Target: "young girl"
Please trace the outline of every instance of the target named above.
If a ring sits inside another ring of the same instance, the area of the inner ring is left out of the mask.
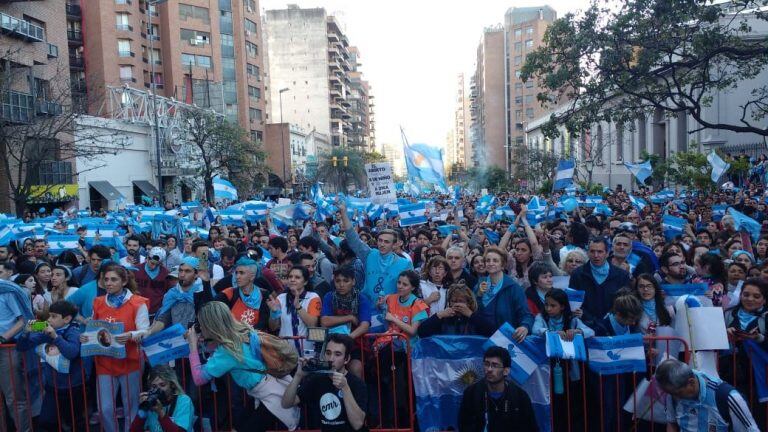
[[[142,336],[149,327],[148,299],[132,294],[136,289],[136,284],[132,274],[119,264],[110,264],[104,269],[103,280],[106,295],[96,297],[93,303],[93,319],[124,323],[124,333],[114,336],[117,343],[125,344],[126,356],[122,359],[96,355],[95,360],[98,388],[98,397],[101,425],[106,432],[117,432],[118,426],[114,403],[118,388],[121,394],[127,430],[138,410],[139,401],[138,397],[141,384],[141,365],[140,352],[136,340]],[[81,335],[81,343],[88,343],[88,336]]]
[[[69,267],[61,265],[56,265],[53,269],[51,279],[51,287],[52,285],[51,297],[52,303],[61,300],[66,300],[68,296],[75,293],[78,289],[77,287],[70,287],[69,282],[72,276],[72,273]]]
[[[557,332],[563,340],[572,341],[577,334],[581,334],[585,338],[593,337],[596,333],[578,318],[573,316],[567,294],[562,289],[552,289],[545,294],[543,313],[537,314],[533,328],[533,334],[543,336],[548,332]],[[553,403],[555,412],[566,412],[569,404],[572,408],[571,425],[576,430],[581,430],[583,425],[581,403],[582,388],[579,382],[581,376],[579,363],[575,360],[570,362],[570,366],[568,370],[569,382],[568,394],[555,395]],[[567,425],[565,416],[554,416],[554,430],[567,430]],[[559,360],[554,358],[553,363],[559,364]]]
[[[545,305],[544,303],[546,294],[552,290],[553,285],[552,272],[549,266],[543,263],[534,263],[529,270],[528,274],[530,285],[525,292],[528,307],[531,313],[535,316],[538,314],[543,314]]]
[[[707,253],[695,258],[694,265],[697,277],[693,279],[693,283],[708,283],[708,289],[706,295],[712,302],[712,306],[727,308],[728,303],[727,293],[725,287],[725,269],[721,258],[717,255],[711,253]]]
[[[727,288],[728,306],[734,306],[738,304],[743,283],[747,278],[748,267],[741,263],[737,262],[732,262],[727,269]]]
[[[289,270],[287,276],[287,282],[288,290],[280,295],[275,299],[270,298],[266,301],[270,309],[269,327],[273,331],[279,330],[279,337],[307,336],[307,328],[318,326],[322,308],[320,296],[311,291],[311,285],[308,269],[297,265]],[[315,350],[312,342],[306,341],[302,344],[302,340],[294,339],[294,343],[300,356],[304,356],[304,350]]]
[[[639,332],[638,324],[644,313],[643,307],[638,297],[628,289],[622,289],[617,292],[611,311],[606,315],[601,324],[595,331],[598,336],[618,336]]]
[[[654,277],[647,273],[639,274],[634,283],[634,292],[641,301],[643,310],[642,315],[639,321],[639,329],[642,334],[652,336],[656,334],[657,327],[662,326],[670,326],[674,315],[674,311],[672,306],[665,306],[663,293]]]
[[[423,300],[429,306],[428,315],[431,316],[444,310],[446,305],[448,287],[452,282],[452,278],[449,265],[446,259],[440,256],[437,256],[430,259],[424,267],[420,284],[420,288]]]

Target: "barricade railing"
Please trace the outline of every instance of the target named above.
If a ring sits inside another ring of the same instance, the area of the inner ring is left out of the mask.
[[[692,354],[684,340],[678,337],[649,337],[645,337],[648,368],[646,374],[636,373],[613,376],[600,376],[590,371],[586,363],[573,364],[569,361],[561,361],[566,382],[563,394],[557,395],[551,390],[551,430],[568,432],[589,431],[636,430],[663,431],[666,427],[660,419],[664,418],[657,410],[666,409],[666,395],[656,388],[652,377],[661,355],[689,361]],[[373,432],[412,432],[416,427],[410,342],[402,334],[367,334],[357,339],[352,359],[360,360],[368,392],[367,426]],[[4,430],[7,423],[20,424],[22,429],[33,430],[34,405],[39,404],[47,390],[43,381],[43,371],[38,354],[27,355],[17,352],[13,344],[0,345],[0,366],[13,394],[7,395],[5,387],[0,397],[4,409],[0,413],[0,430]],[[174,361],[178,379],[186,394],[193,399],[197,420],[195,430],[214,431],[235,429],[235,418],[253,402],[245,390],[234,384],[229,375],[203,386],[196,386],[191,378],[188,358]],[[55,417],[59,420],[52,430],[65,431],[63,423],[68,423],[70,430],[101,431],[104,423],[88,424],[96,406],[91,399],[99,397],[98,385],[93,386],[95,370],[87,371],[87,365],[82,361],[78,370],[70,371],[67,388],[52,392]],[[759,402],[750,358],[736,343],[736,350],[719,352],[718,370],[721,377],[741,391],[762,430],[768,430],[768,404]],[[317,430],[320,426],[310,421],[307,407],[303,406],[299,431]],[[573,367],[578,368],[581,380],[572,382],[569,378]],[[302,354],[306,337],[294,337]],[[269,430],[285,430],[285,426],[275,420]],[[624,409],[625,404],[632,407],[635,414],[630,416]],[[642,393],[637,391],[639,383],[648,380]],[[550,374],[550,389],[554,389],[554,374]],[[113,422],[128,421],[119,418],[115,412]],[[141,378],[138,391],[142,391],[145,380]],[[71,427],[80,423],[82,429]],[[54,383],[59,374],[53,373]],[[72,385],[79,380],[83,385]],[[143,367],[145,376],[149,368]],[[390,349],[394,344],[400,349]]]

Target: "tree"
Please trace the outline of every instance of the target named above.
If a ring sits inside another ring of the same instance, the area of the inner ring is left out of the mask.
[[[370,151],[372,152],[366,152],[362,153],[363,157],[364,164],[384,162],[388,161],[387,160],[385,156],[375,151]]]
[[[768,18],[764,0],[733,0],[725,3],[702,0],[679,1],[659,0],[630,0],[617,4],[593,0],[591,6],[579,15],[569,14],[555,21],[548,29],[541,47],[528,55],[521,74],[524,80],[536,79],[542,91],[536,97],[547,108],[568,99],[572,102],[564,109],[553,114],[543,129],[548,137],[558,136],[557,125],[562,123],[570,131],[578,133],[600,120],[612,120],[619,124],[629,124],[658,110],[674,116],[689,115],[704,128],[753,133],[768,137],[768,128],[763,121],[768,113],[768,84],[761,82],[740,105],[738,121],[729,121],[705,115],[705,108],[711,105],[715,92],[735,89],[740,84],[758,77],[768,63],[768,40],[752,30],[751,23],[762,26]]]
[[[317,179],[323,181],[327,182],[335,186],[337,191],[346,191],[347,186],[351,183],[360,188],[366,181],[363,153],[357,151],[341,148],[334,148],[330,154],[321,160],[318,170]]]
[[[75,161],[94,161],[105,154],[116,154],[127,147],[127,141],[120,138],[120,134],[108,128],[84,127],[81,121],[85,116],[74,106],[70,91],[69,71],[65,64],[57,61],[49,77],[31,67],[24,66],[29,54],[10,49],[0,54],[0,98],[5,106],[0,115],[0,177],[5,184],[0,185],[0,196],[3,206],[9,209],[11,203],[16,214],[22,216],[29,200],[34,196],[54,195],[63,183],[74,183],[78,175],[101,166],[96,163],[85,164],[91,168],[76,167]],[[30,89],[30,82],[35,85]]]
[[[466,175],[469,182],[470,186],[477,190],[485,188],[493,192],[501,192],[510,190],[513,186],[507,171],[498,167],[493,166],[484,168],[472,167],[468,169]]]
[[[262,173],[268,172],[264,166],[265,155],[259,144],[250,141],[246,132],[237,125],[229,122],[212,111],[197,109],[184,110],[184,120],[187,125],[187,131],[189,142],[194,146],[199,157],[198,174],[203,178],[206,199],[212,202],[214,198],[213,178],[218,175],[226,176],[238,189],[241,195],[246,196],[254,192],[258,186],[266,180]]]
[[[522,145],[515,148],[516,178],[527,180],[531,182],[530,187],[535,190],[542,184],[548,180],[551,180],[557,164],[557,157],[551,152],[536,148],[530,148]]]

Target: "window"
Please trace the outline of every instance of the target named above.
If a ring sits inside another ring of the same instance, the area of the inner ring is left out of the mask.
[[[256,4],[255,0],[248,0],[244,3],[246,3],[248,12],[252,13],[256,11]]]
[[[219,9],[223,11],[232,11],[232,1],[230,0],[219,0]]]
[[[248,63],[247,66],[247,74],[252,77],[254,77],[258,80],[260,78],[259,71],[259,66]]]
[[[529,119],[533,119],[534,117],[534,109],[532,108],[526,108],[526,117]]]
[[[221,11],[220,24],[220,32],[224,34],[233,34],[233,26],[232,13],[225,11]]]
[[[521,75],[521,71],[518,69],[516,69],[514,73],[516,78],[519,79]]]
[[[130,16],[128,13],[116,13],[116,26],[117,30],[122,30],[129,31],[133,30],[129,24]]]
[[[222,57],[229,57],[234,58],[234,40],[232,35],[225,34],[221,34],[221,53]]]
[[[250,42],[246,41],[246,50],[247,56],[252,57],[257,57],[258,55],[258,50],[257,45]]]
[[[72,165],[70,161],[44,161],[40,163],[37,175],[30,173],[32,179],[32,184],[39,185],[72,184],[73,180]],[[49,191],[53,193],[57,191]]]
[[[520,39],[522,35],[522,29],[515,29],[514,31],[514,35],[515,39]]]
[[[248,19],[245,19],[244,27],[246,32],[250,32],[251,34],[255,34],[257,31],[257,27],[256,23]]]
[[[249,118],[251,122],[256,121],[261,121],[262,119],[262,111],[258,109],[254,108],[249,108]]]
[[[522,110],[516,110],[515,113],[515,120],[519,122],[520,121],[522,120]]]
[[[517,90],[521,90],[523,86],[524,85],[520,82],[516,82],[515,85],[515,89]]]
[[[521,64],[522,60],[522,56],[519,55],[514,57],[514,64],[515,66],[519,66]]]
[[[206,32],[187,29],[182,28],[180,31],[180,40],[194,46],[198,45],[209,44],[210,42],[210,33]]]
[[[149,60],[150,62],[154,62],[156,64],[160,64],[162,63],[162,59],[160,49],[156,48],[153,48],[153,49],[149,51]]]
[[[525,96],[525,104],[528,105],[533,103],[533,95],[529,95],[531,94]]]
[[[253,86],[248,86],[248,92],[249,96],[254,98],[256,99],[260,99],[261,95],[261,93],[260,88]]]
[[[522,104],[523,99],[522,96],[516,96],[515,99],[515,104]]]
[[[119,57],[130,57],[132,53],[131,51],[131,47],[130,40],[126,39],[118,39],[118,51]]]
[[[132,73],[133,66],[123,65],[121,66],[120,67],[120,80],[123,81],[132,81],[133,79],[133,71]]]
[[[533,46],[533,40],[529,39],[525,41],[525,47],[528,48],[532,48]]]
[[[212,67],[211,58],[210,56],[197,55],[196,58],[196,62],[197,66],[209,69]]]
[[[223,82],[223,92],[224,102],[230,104],[237,103],[237,90],[236,81],[232,80]]]
[[[515,42],[514,46],[514,50],[519,52],[520,51],[522,50],[522,43],[520,42]]]
[[[154,24],[152,24],[151,28],[147,22],[146,28],[146,32],[149,38],[151,38],[155,40],[159,40],[160,31],[159,30],[159,26],[160,25]]]
[[[209,9],[204,7],[192,6],[194,5],[179,4],[179,14],[180,20],[185,21],[188,19],[196,19],[201,21],[207,24],[210,24],[210,18]]]
[[[528,27],[525,29],[526,35],[531,35],[535,32],[534,31],[533,27]]]
[[[224,80],[229,80],[234,81],[236,78],[235,59],[228,57],[222,57],[222,72]]]
[[[115,4],[131,4],[131,0],[115,0]]]
[[[195,63],[195,55],[182,53],[181,58],[182,63],[184,66],[188,66],[196,64]]]

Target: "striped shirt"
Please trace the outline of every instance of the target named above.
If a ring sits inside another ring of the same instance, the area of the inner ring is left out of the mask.
[[[717,378],[711,377],[701,372],[694,371],[695,375],[699,381],[699,397],[693,400],[677,399],[674,404],[670,403],[666,406],[674,406],[674,413],[671,409],[667,414],[669,423],[677,423],[681,432],[726,432],[730,430],[737,432],[759,432],[759,429],[749,410],[747,403],[738,391],[732,390],[728,396],[728,405],[730,413],[731,423],[730,427],[718,410],[716,399],[716,390],[722,381]]]

